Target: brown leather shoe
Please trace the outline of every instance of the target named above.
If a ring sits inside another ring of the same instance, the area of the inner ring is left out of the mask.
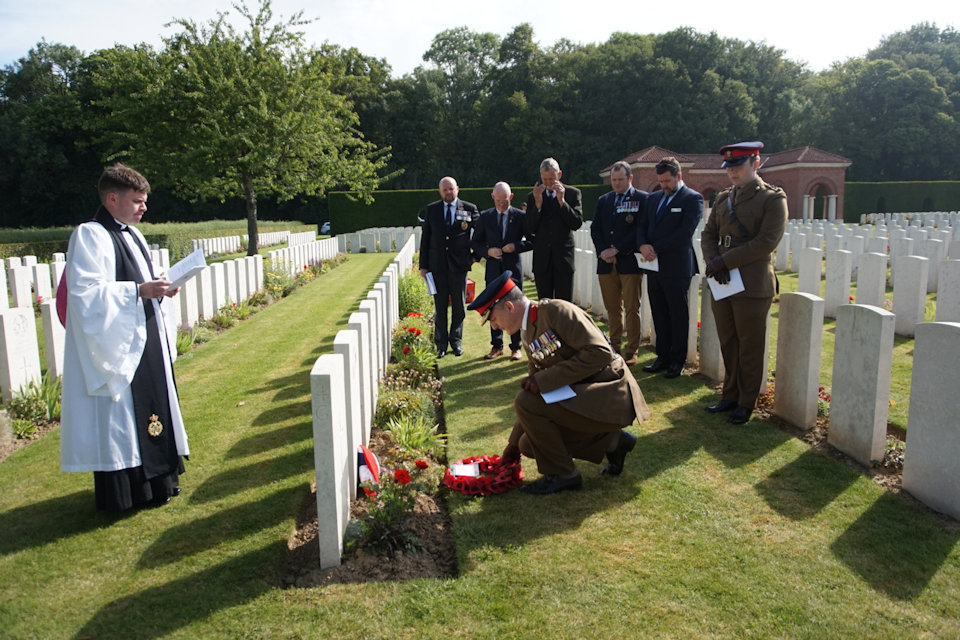
[[[627,366],[631,366],[637,364],[638,359],[636,354],[632,354],[628,356],[624,356],[624,361]]]
[[[493,347],[488,354],[484,355],[484,359],[489,360],[502,356],[504,352],[502,348]]]
[[[515,361],[519,361],[521,358],[521,351],[519,350],[513,350],[511,353],[510,360]]]

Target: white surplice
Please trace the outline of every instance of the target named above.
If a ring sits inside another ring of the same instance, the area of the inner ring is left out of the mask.
[[[61,417],[61,469],[68,472],[115,471],[142,465],[135,427],[134,407],[130,384],[138,367],[147,340],[144,304],[154,304],[165,370],[151,373],[166,376],[173,430],[179,455],[190,455],[173,375],[172,363],[176,356],[176,320],[165,315],[173,305],[138,298],[136,282],[116,282],[116,258],[114,245],[109,232],[97,222],[91,221],[80,225],[72,235],[69,243],[66,271],[68,296]],[[130,227],[131,233],[122,233],[146,281],[150,279],[147,263],[133,238],[132,233],[146,246],[145,237],[134,227]]]

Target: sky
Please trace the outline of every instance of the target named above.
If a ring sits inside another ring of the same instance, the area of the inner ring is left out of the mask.
[[[272,0],[274,18],[289,18],[301,9],[314,22],[302,28],[308,45],[327,43],[359,49],[365,55],[386,59],[396,77],[413,71],[436,35],[444,30],[464,26],[475,32],[492,32],[504,38],[518,23],[529,22],[533,27],[535,40],[545,49],[562,37],[580,44],[605,42],[613,32],[664,33],[685,25],[705,34],[715,31],[719,36],[762,42],[785,51],[786,56],[817,72],[848,58],[862,56],[887,36],[922,22],[934,22],[939,27],[960,28],[960,1],[931,0],[919,3],[883,0],[870,3],[835,0],[761,3],[690,0],[676,3],[618,2],[591,3],[568,0],[328,0]],[[176,33],[178,29],[163,26],[175,18],[188,18],[202,24],[216,17],[218,11],[236,12],[226,0],[0,0],[0,67],[12,65],[42,39],[72,45],[86,53],[118,44],[129,45],[144,42],[160,47],[163,37]],[[248,0],[255,11],[256,0]]]

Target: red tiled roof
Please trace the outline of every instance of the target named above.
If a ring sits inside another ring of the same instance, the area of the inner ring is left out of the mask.
[[[674,156],[686,169],[705,170],[715,169],[719,171],[722,158],[719,153],[715,154],[682,154],[657,146],[651,146],[631,154],[622,160],[630,164],[654,164],[665,157]],[[850,159],[812,147],[805,147],[761,155],[762,167],[767,168],[797,163],[819,163],[830,164],[843,163],[849,166],[852,162]],[[601,169],[601,174],[609,173],[612,164]]]

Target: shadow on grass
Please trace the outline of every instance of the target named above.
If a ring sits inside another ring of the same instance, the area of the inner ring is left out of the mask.
[[[862,476],[858,471],[842,465],[813,449],[809,449],[788,464],[773,472],[756,485],[758,492],[772,508],[782,515],[795,520],[807,519],[813,517],[832,502],[858,480]]]
[[[0,514],[0,555],[6,555],[34,547],[38,547],[80,534],[109,526],[123,518],[125,514],[110,514],[95,510],[95,501],[91,476],[90,491],[80,491],[11,509]]]
[[[261,486],[266,482],[273,482],[304,473],[312,467],[313,463],[311,452],[299,451],[282,456],[272,457],[266,460],[258,461],[211,476],[190,495],[190,502],[203,503],[214,501],[248,489]],[[310,424],[301,427],[310,433]]]
[[[255,501],[246,502],[238,506],[222,510],[209,516],[167,529],[144,551],[138,563],[138,568],[154,568],[177,562],[188,556],[201,553],[229,541],[239,540],[273,526],[290,516],[290,505],[300,503],[305,492],[309,493],[311,487],[300,485],[278,491]]]
[[[194,574],[168,582],[113,601],[101,608],[77,633],[75,637],[97,638],[120,637],[146,639],[163,637],[197,621],[206,619],[217,612],[244,604],[275,587],[267,576],[262,575],[265,566],[278,566],[285,552],[286,542],[281,540]]]
[[[626,459],[623,474],[617,477],[597,475],[601,466],[577,461],[584,478],[583,489],[575,492],[565,492],[548,496],[532,496],[515,491],[499,496],[483,498],[480,509],[473,513],[461,513],[453,518],[462,574],[471,569],[468,559],[472,550],[487,547],[508,550],[539,538],[580,527],[585,520],[594,514],[626,504],[637,496],[643,482],[685,462],[700,446],[695,433],[683,427],[677,426],[646,435],[639,435],[636,447]],[[525,473],[531,478],[536,477],[536,462],[524,457]]]
[[[292,443],[307,439],[312,437],[312,430],[303,424],[296,424],[279,428],[271,432],[259,434],[238,440],[227,452],[225,456],[228,459],[240,458],[261,453],[271,449],[286,446]]]
[[[884,493],[831,545],[831,550],[837,558],[858,574],[874,589],[899,600],[913,600],[918,597],[943,564],[960,538],[960,532],[945,529],[936,516],[923,507],[894,494]]]

